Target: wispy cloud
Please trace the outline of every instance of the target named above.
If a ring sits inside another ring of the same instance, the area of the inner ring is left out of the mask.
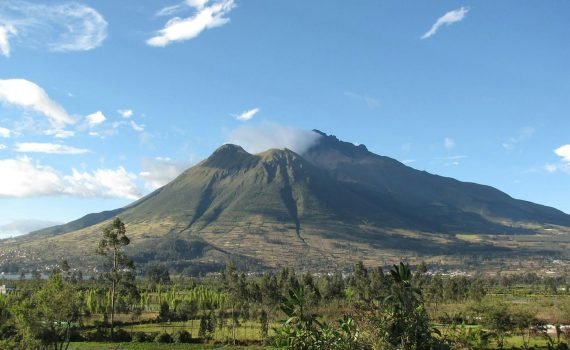
[[[43,115],[48,118],[54,128],[61,129],[66,125],[76,123],[75,119],[68,114],[63,107],[53,101],[41,87],[30,81],[22,79],[9,79],[7,80],[0,80],[0,102],[35,111]]]
[[[48,143],[17,143],[15,146],[15,151],[22,153],[37,153],[54,154],[58,154],[77,155],[82,154],[89,153],[89,150],[85,149],[68,146],[60,144]]]
[[[157,158],[144,158],[141,165],[141,171],[139,174],[140,178],[145,181],[145,188],[152,191],[165,185],[182,173],[191,163],[191,161],[185,161],[183,162],[171,160],[170,158],[157,157]]]
[[[183,41],[195,38],[205,30],[222,26],[229,22],[230,18],[224,17],[236,6],[233,0],[220,0],[208,5],[209,1],[187,1],[183,4],[173,7],[164,8],[158,13],[163,15],[167,13],[171,14],[180,10],[179,6],[194,9],[195,13],[190,17],[185,18],[175,17],[171,19],[165,24],[164,28],[158,31],[156,35],[147,40],[147,44],[151,46],[164,47],[175,41]]]
[[[458,160],[467,158],[467,156],[465,155],[454,155],[456,156],[451,156],[445,157],[442,159],[449,160]]]
[[[456,145],[455,140],[449,137],[445,137],[443,141],[443,144],[446,149],[449,150],[454,149]]]
[[[8,57],[10,56],[10,44],[9,39],[12,37],[17,35],[17,31],[15,27],[13,25],[9,24],[3,24],[5,25],[0,25],[0,53],[5,56]]]
[[[127,118],[127,119],[133,116],[133,110],[129,109],[120,109],[117,111],[123,118]]]
[[[12,35],[17,33],[20,44],[25,46],[45,49],[58,52],[91,50],[101,45],[107,35],[107,23],[102,15],[94,9],[85,5],[73,2],[62,3],[53,5],[40,4],[19,0],[1,0],[0,5],[0,16],[4,22],[11,26]]]
[[[107,119],[104,114],[100,111],[98,111],[96,112],[91,114],[87,116],[86,117],[87,122],[90,127],[93,127],[102,123]]]
[[[7,146],[3,144],[0,144],[0,150],[3,150],[7,148]]]
[[[243,126],[231,131],[228,136],[228,143],[238,144],[251,153],[258,153],[273,148],[281,149],[286,148],[290,149],[297,153],[301,154],[307,150],[318,141],[320,135],[312,131],[294,128],[275,123],[270,123],[266,122],[259,125],[253,126]]]
[[[0,160],[0,171],[2,178],[0,185],[0,197],[29,197],[70,195],[68,196],[90,197],[138,199],[140,195],[135,182],[137,175],[127,172],[122,166],[115,169],[98,169],[92,172],[81,172],[75,169],[68,175],[63,175],[51,167],[43,165],[26,156],[17,158]]]
[[[427,32],[422,35],[421,39],[426,39],[431,37],[437,33],[439,29],[443,26],[448,26],[461,21],[465,18],[466,14],[470,11],[469,7],[461,7],[461,8],[454,10],[448,12],[439,18],[437,20]]]
[[[8,138],[12,135],[12,131],[6,128],[2,127],[0,127],[0,137],[4,138]]]
[[[518,131],[517,135],[513,137],[511,137],[501,145],[507,150],[512,150],[516,148],[519,144],[528,140],[532,138],[535,133],[535,129],[531,127],[527,127]]]
[[[359,94],[354,92],[348,91],[344,91],[344,95],[350,98],[364,103],[367,107],[372,109],[380,106],[380,102],[375,98],[365,94]]]
[[[131,119],[130,124],[131,128],[135,131],[139,132],[143,132],[145,129],[145,125],[140,125],[136,123],[132,120]]]
[[[544,168],[545,170],[550,173],[553,173],[559,170],[559,165],[550,163],[549,163],[544,166]]]
[[[43,134],[45,135],[52,136],[59,139],[63,139],[67,138],[72,137],[76,134],[75,133],[74,131],[59,129],[48,129],[50,130],[45,130]]]
[[[177,13],[182,12],[190,7],[199,10],[203,9],[210,0],[187,0],[183,2],[175,5],[168,6],[160,10],[157,14],[157,16],[169,16]]]
[[[231,115],[236,119],[240,121],[248,121],[252,119],[260,110],[259,108],[252,108],[254,109],[247,110],[237,115]]]

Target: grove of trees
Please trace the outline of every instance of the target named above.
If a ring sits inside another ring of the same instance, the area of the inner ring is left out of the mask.
[[[125,226],[120,219],[116,219],[102,231],[98,252],[102,256],[101,275],[84,279],[81,272],[64,260],[46,281],[36,275],[34,279],[16,281],[16,291],[0,297],[0,349],[67,349],[71,341],[130,342],[220,342],[232,344],[256,343],[282,349],[442,349],[529,348],[539,346],[551,349],[566,349],[569,336],[566,324],[570,324],[570,297],[565,276],[547,277],[532,274],[505,276],[448,276],[430,273],[426,265],[412,267],[404,263],[391,266],[370,268],[358,262],[350,273],[339,272],[326,274],[299,273],[287,268],[255,275],[240,270],[230,261],[220,273],[203,276],[171,276],[167,265],[151,265],[137,271],[123,249],[130,243]]]

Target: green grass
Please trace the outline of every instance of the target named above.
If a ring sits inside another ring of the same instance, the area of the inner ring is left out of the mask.
[[[105,343],[83,342],[70,344],[69,350],[118,350],[122,349],[139,350],[208,350],[216,349],[233,350],[260,350],[266,348],[259,346],[244,346],[214,345],[192,344],[159,344],[151,342],[147,343]]]
[[[198,338],[200,320],[194,320],[194,322],[189,321],[185,322],[155,323],[157,324],[145,324],[121,327],[128,332],[163,333],[164,332],[172,334],[179,330],[185,330],[191,333],[193,338]],[[259,323],[249,321],[247,322],[242,322],[239,327],[236,327],[236,339],[241,340],[245,340],[252,341],[261,340],[261,327]],[[232,338],[231,327],[229,327],[229,319],[226,324],[222,329],[216,328],[213,339],[219,341],[224,341]],[[272,334],[272,328],[277,326],[277,324],[269,324],[269,333]]]

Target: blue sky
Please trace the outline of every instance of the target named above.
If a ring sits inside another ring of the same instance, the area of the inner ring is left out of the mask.
[[[165,183],[225,142],[240,143],[253,152],[268,147],[302,148],[309,129],[319,129],[429,172],[494,186],[515,197],[553,206],[570,213],[570,48],[569,1],[530,2],[512,1],[489,2],[429,1],[414,2],[363,0],[358,2],[234,0],[112,1],[1,1],[0,8],[0,234],[11,235],[54,222],[66,222],[88,213],[121,207]]]

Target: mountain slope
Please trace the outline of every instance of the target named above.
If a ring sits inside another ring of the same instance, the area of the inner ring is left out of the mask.
[[[322,136],[319,142],[304,154],[304,158],[320,168],[328,170],[339,181],[363,185],[367,190],[392,195],[394,206],[398,206],[411,216],[429,226],[422,228],[442,232],[502,233],[509,231],[514,223],[545,223],[570,227],[570,216],[556,209],[521,200],[517,200],[494,188],[435,175],[409,167],[393,159],[377,155],[368,151],[365,146],[355,146],[350,143],[339,141],[336,137],[327,135],[319,131],[315,131]],[[521,225],[514,225],[518,227],[511,232],[523,233]]]
[[[38,231],[18,239],[6,242],[0,251],[22,247],[37,252],[44,261],[54,261],[75,254],[84,265],[94,261],[93,252],[103,226],[117,214],[125,223],[133,242],[130,253],[140,261],[157,260],[167,261],[181,267],[198,264],[217,264],[230,257],[261,266],[335,267],[348,265],[357,260],[364,260],[370,264],[398,260],[403,256],[414,256],[420,259],[479,255],[498,256],[511,255],[522,256],[552,254],[553,250],[537,241],[531,244],[515,242],[505,234],[515,234],[521,237],[540,237],[545,234],[562,236],[570,233],[570,216],[555,209],[515,199],[491,187],[464,182],[419,171],[390,158],[371,153],[363,146],[356,146],[315,130],[320,135],[319,139],[303,156],[289,150],[271,150],[254,155],[235,145],[222,145],[208,158],[184,172],[170,183],[126,207],[114,211],[92,214],[68,224]]]

